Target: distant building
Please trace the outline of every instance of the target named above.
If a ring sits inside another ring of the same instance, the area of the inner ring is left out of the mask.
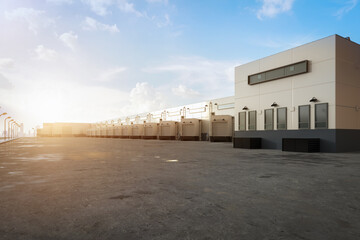
[[[24,125],[25,124],[21,123],[20,128],[19,136],[22,137],[25,135],[24,130]]]
[[[44,123],[42,128],[37,129],[37,136],[44,137],[79,137],[86,136],[86,132],[90,127],[91,124],[87,123]]]

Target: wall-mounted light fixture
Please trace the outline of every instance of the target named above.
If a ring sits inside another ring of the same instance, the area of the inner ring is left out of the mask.
[[[248,108],[249,107],[245,106],[241,109],[244,110],[248,110]]]
[[[312,97],[309,102],[318,102],[319,101],[316,97]]]
[[[275,102],[274,101],[272,105],[271,103],[271,107],[277,107],[279,105]]]
[[[219,105],[216,103],[214,103],[214,105]]]

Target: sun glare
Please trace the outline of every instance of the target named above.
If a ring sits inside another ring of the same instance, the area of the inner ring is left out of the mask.
[[[38,96],[32,99],[30,103],[29,102],[30,108],[30,110],[34,117],[38,119],[41,122],[56,122],[63,121],[64,119],[64,107],[65,109],[64,103],[61,98],[62,97],[56,96],[52,96],[49,94],[45,94],[47,95]]]

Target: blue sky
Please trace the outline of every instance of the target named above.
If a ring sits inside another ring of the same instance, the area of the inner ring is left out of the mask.
[[[44,122],[64,121],[93,122],[136,113],[150,111],[234,94],[234,66],[263,57],[321,38],[334,34],[351,37],[353,41],[360,43],[360,9],[358,0],[236,0],[139,0],[135,1],[127,0],[0,0],[0,106],[25,124],[29,129]]]

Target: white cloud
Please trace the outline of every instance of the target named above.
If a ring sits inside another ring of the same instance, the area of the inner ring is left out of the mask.
[[[257,12],[257,16],[260,20],[261,19],[264,17],[268,17],[272,18],[281,13],[290,11],[292,8],[294,1],[295,0],[262,0],[263,4],[261,8]]]
[[[346,14],[352,10],[354,8],[355,8],[358,2],[358,0],[349,0],[348,2],[347,0],[343,7],[338,10],[335,14],[338,18],[342,18],[342,16]]]
[[[202,83],[210,82],[214,80],[220,80],[233,81],[233,76],[227,76],[226,72],[229,67],[235,66],[234,63],[228,62],[214,61],[210,60],[200,57],[177,57],[172,61],[177,63],[165,64],[161,66],[146,68],[143,69],[144,72],[153,73],[170,72],[178,74],[183,81],[193,83],[197,82]]]
[[[146,0],[146,2],[151,3],[157,3],[168,4],[168,0]]]
[[[161,28],[162,27],[167,27],[165,26],[171,25],[171,21],[169,15],[167,14],[164,15],[164,20],[157,23],[157,27]]]
[[[36,55],[36,58],[39,60],[49,61],[53,60],[57,57],[57,53],[56,51],[52,49],[46,48],[42,45],[38,45],[34,51]]]
[[[197,97],[206,96],[209,98],[221,97],[234,94],[234,67],[240,64],[239,62],[231,61],[215,61],[200,57],[177,57],[163,65],[145,68],[141,71],[151,74],[160,74],[163,76],[167,76],[168,80],[168,88],[172,89],[175,92],[180,94],[183,90],[188,88],[183,87],[179,87],[179,85],[190,87],[194,91],[190,91],[192,97],[199,96]]]
[[[5,12],[5,16],[7,20],[9,20],[13,21],[18,20],[26,22],[28,26],[28,29],[34,33],[35,34],[37,34],[40,28],[46,27],[53,24],[54,20],[45,16],[45,12],[40,10],[38,10],[31,8],[18,8],[9,12]]]
[[[145,15],[137,10],[135,8],[134,4],[124,0],[120,0],[122,1],[119,1],[119,5],[118,6],[120,10],[126,13],[130,13],[133,14],[138,17],[144,17]]]
[[[192,98],[200,96],[200,94],[199,92],[185,86],[181,84],[178,87],[172,88],[172,93],[178,96],[185,98]]]
[[[82,2],[90,6],[93,12],[101,16],[104,16],[110,13],[108,10],[108,8],[115,4],[116,4],[119,10],[125,13],[134,15],[140,18],[144,18],[154,22],[158,27],[163,27],[171,25],[170,17],[168,14],[164,14],[164,17],[162,18],[155,16],[149,16],[146,11],[140,11],[136,8],[134,2],[127,0],[82,0]],[[112,32],[118,32],[119,30],[116,25],[117,24],[112,25],[108,25],[98,22],[94,19],[87,17],[84,22],[83,27],[87,30],[100,30]],[[166,0],[146,0],[150,3],[161,3],[166,4],[169,2]]]
[[[129,97],[129,104],[122,108],[122,115],[128,115],[142,113],[156,110],[166,108],[166,102],[163,95],[148,83],[146,82],[138,82],[135,87],[131,91]]]
[[[0,74],[0,89],[8,89],[12,88],[12,85],[8,79],[1,73]]]
[[[63,42],[63,44],[73,50],[75,50],[76,45],[78,37],[76,34],[70,31],[71,32],[62,33],[64,34],[60,35],[59,39]]]
[[[102,31],[107,31],[111,33],[115,33],[119,32],[119,29],[118,29],[116,24],[112,25],[109,25],[101,23],[92,18],[88,17],[87,16],[82,25],[84,30],[93,31],[99,30]]]
[[[73,0],[46,0],[47,2],[59,5],[64,4],[72,4],[73,2]]]
[[[108,7],[113,4],[114,1],[112,0],[83,0],[81,1],[88,5],[89,5],[92,11],[96,13],[97,15],[104,16],[110,13],[108,10]]]
[[[9,58],[0,58],[0,69],[8,69],[13,67],[15,62],[13,59]]]
[[[128,69],[125,67],[115,67],[117,68],[112,68],[104,72],[100,77],[100,81],[106,82],[111,81],[117,78],[119,75],[120,74],[126,71]]]

